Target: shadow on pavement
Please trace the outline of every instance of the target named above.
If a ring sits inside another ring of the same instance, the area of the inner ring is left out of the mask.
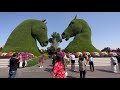
[[[96,69],[96,70],[104,72],[113,73],[112,71],[101,69]]]
[[[52,67],[54,66],[52,65],[48,65]]]
[[[72,76],[71,76],[67,76],[67,78],[77,78]]]
[[[79,73],[79,71],[73,71],[70,69],[67,71],[76,72],[74,73]]]
[[[45,68],[44,71],[51,72],[53,70],[50,68]]]

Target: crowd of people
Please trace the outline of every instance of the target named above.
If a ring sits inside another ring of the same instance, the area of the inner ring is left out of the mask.
[[[70,58],[67,58],[65,53],[60,50],[60,51],[53,55],[52,57],[53,61],[52,60],[53,67],[51,73],[54,79],[55,78],[67,78],[67,77],[69,74],[66,69],[67,67],[67,62],[70,61],[71,63],[71,71],[74,72],[75,70],[75,56],[72,52],[69,57]],[[94,72],[94,58],[90,55],[84,55],[80,54],[79,57],[78,62],[79,66],[80,78],[86,78],[87,71],[86,66],[88,63],[90,67],[90,71],[93,72]],[[10,59],[9,72],[9,76],[7,77],[11,78],[15,78],[18,66],[19,67],[23,67],[25,66],[25,62],[24,61],[26,60],[23,60],[21,54],[19,53],[15,53]],[[110,62],[111,60],[111,70],[115,73],[117,73],[118,72],[117,67],[118,64],[119,70],[120,72],[120,53],[118,53],[114,55],[111,55]],[[43,68],[43,66],[45,58],[43,54],[40,58],[40,68]]]
[[[74,73],[75,69],[75,61],[76,61],[74,53],[71,53],[69,57],[70,58],[67,58],[65,53],[61,51],[61,52],[58,53],[53,56],[53,71],[52,69],[54,76],[57,72],[58,70],[59,72],[59,69],[56,67],[60,67],[59,64],[60,66],[61,64],[56,63],[58,62],[56,57],[59,57],[57,55],[61,53],[61,58],[62,56],[61,60],[63,65],[62,67],[61,65],[61,68],[65,68],[64,69],[60,69],[62,70],[64,70],[60,72],[66,72],[65,67],[66,69],[67,65],[67,63],[65,62],[70,61],[71,63],[71,71],[73,71]],[[93,72],[94,72],[94,58],[90,55],[86,55],[88,54],[84,55],[80,54],[79,57],[78,62],[79,66],[80,78],[85,78],[86,76],[87,71],[86,67],[87,63],[90,67],[90,71]],[[117,73],[118,72],[117,67],[118,64],[119,70],[120,72],[120,54],[118,51],[116,56],[116,53],[115,55],[111,54],[111,59],[110,57],[111,65],[111,70],[115,73]],[[58,76],[57,78],[62,78]],[[56,68],[58,69],[56,71]]]
[[[69,75],[68,74],[66,71],[67,65],[70,60],[71,64],[71,71],[74,72],[75,70],[75,61],[76,61],[74,53],[71,53],[69,57],[70,58],[67,58],[65,53],[60,50],[60,51],[53,55],[52,59],[54,60],[52,62],[53,66],[52,73],[53,77],[58,78],[65,78]],[[89,61],[90,69],[93,73],[94,69],[94,58],[90,55],[84,55],[80,54],[79,57],[78,62],[79,64],[80,78],[85,78],[86,72],[87,72],[86,67],[86,65]]]

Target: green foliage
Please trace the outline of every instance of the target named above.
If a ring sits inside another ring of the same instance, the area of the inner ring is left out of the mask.
[[[111,57],[111,55],[112,54],[108,53],[108,57]]]
[[[39,50],[36,43],[36,40],[38,40],[38,41],[42,47],[47,45],[48,43],[47,28],[44,22],[40,21],[40,20],[29,19],[24,21],[16,27],[12,32],[7,41],[2,51],[3,52],[27,52],[32,53],[36,56],[39,56],[40,54]]]
[[[108,51],[110,51],[110,47],[105,47],[105,48],[101,50],[101,52]]]
[[[10,59],[12,57],[10,56],[0,56],[0,59]]]
[[[55,54],[57,52],[55,48],[52,46],[47,50],[47,52],[50,56],[51,55]]]
[[[85,20],[81,19],[73,19],[70,23],[69,25],[62,34],[62,36],[61,34],[62,38],[66,40],[66,41],[69,40],[70,37],[74,37],[74,36],[76,37],[72,40],[74,41],[71,41],[67,47],[65,48],[65,52],[85,52],[83,51],[88,52],[100,52],[99,50],[95,48],[92,44],[91,37],[91,30],[89,26]]]
[[[47,53],[47,50],[42,49],[41,48],[40,53],[43,54]]]
[[[51,48],[50,46],[51,53],[55,53],[57,50],[59,43],[63,42],[62,41],[60,34],[56,32],[52,32],[54,33],[50,36],[53,37],[49,39],[50,44],[51,42]]]
[[[49,55],[47,53],[42,54],[44,55],[46,61],[47,59],[48,61]]]
[[[40,56],[35,56],[32,60],[28,60],[27,63],[27,67],[30,67],[36,65],[40,63],[40,59],[42,55]],[[44,55],[46,61],[47,59],[48,61],[48,56],[45,52],[43,55]]]
[[[1,46],[0,48],[0,52],[1,52],[3,48]]]
[[[27,61],[27,67],[30,67],[36,65],[40,63],[40,58],[39,57],[35,57],[31,60]]]

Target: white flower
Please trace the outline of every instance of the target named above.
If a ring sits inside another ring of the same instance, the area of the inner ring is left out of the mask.
[[[6,56],[7,53],[2,53],[1,57],[2,56]]]
[[[82,55],[82,52],[77,52],[78,57],[79,56]]]

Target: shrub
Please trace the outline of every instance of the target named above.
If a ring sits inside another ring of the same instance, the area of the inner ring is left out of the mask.
[[[85,56],[86,54],[86,52],[82,52],[82,55]]]
[[[99,54],[100,54],[100,57],[104,57],[104,55],[101,51]]]
[[[93,57],[95,57],[94,53],[92,52],[89,54]]]
[[[7,59],[11,58],[11,56],[0,56],[0,59]]]
[[[29,67],[39,64],[40,60],[39,57],[35,57],[32,59],[27,61],[27,67]]]
[[[108,53],[108,57],[112,56],[110,55],[112,54]]]
[[[78,56],[83,54],[82,53],[82,52],[77,52]]]
[[[46,61],[47,59],[48,61],[49,55],[47,53],[42,54],[44,55]]]
[[[86,52],[87,55],[90,55],[90,52]]]
[[[29,60],[27,60],[27,65],[28,67],[36,65],[40,63],[40,60],[42,55],[41,56],[36,57],[38,56],[33,56],[35,57]],[[45,60],[49,60],[47,59],[49,58],[47,54],[45,54],[47,53],[43,54],[45,56]]]

